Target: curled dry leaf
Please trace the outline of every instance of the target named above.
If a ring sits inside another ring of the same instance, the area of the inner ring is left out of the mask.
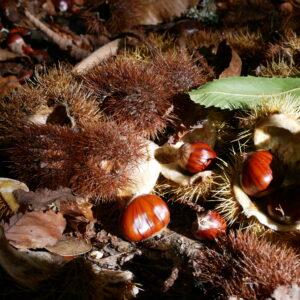
[[[79,197],[73,197],[75,198],[70,201],[66,201],[68,200],[58,202],[57,204],[59,209],[62,214],[72,216],[74,217],[83,216],[87,219],[91,221],[95,220],[94,219],[92,210],[93,204],[90,203],[90,202],[83,198]]]
[[[64,237],[64,238],[58,241],[55,245],[46,247],[47,250],[53,253],[54,253],[58,254],[62,256],[75,256],[83,254],[90,251],[92,246],[90,242],[83,239],[81,239],[73,237]]]
[[[6,237],[10,242],[13,245],[18,248],[42,248],[56,244],[56,242],[62,238],[62,234],[64,230],[66,225],[66,221],[61,213],[55,213],[52,211],[41,212],[43,211],[39,211],[35,212],[28,212],[24,214],[18,214],[11,217],[9,221],[9,224],[5,224],[4,227]]]
[[[225,78],[233,76],[239,76],[241,75],[242,67],[242,61],[240,57],[236,51],[230,46],[231,52],[231,59],[228,67],[220,74],[219,78]]]
[[[83,215],[86,219],[93,220],[93,215],[91,210],[92,206],[86,199],[78,196],[75,196],[69,188],[60,188],[56,190],[52,190],[45,188],[37,189],[34,193],[33,191],[27,192],[20,190],[16,190],[14,193],[18,203],[25,206],[30,206],[34,210],[40,210],[47,209],[49,205],[54,203],[59,209],[61,213],[73,216]]]
[[[35,288],[40,282],[48,277],[53,273],[66,262],[66,260],[56,255],[47,252],[37,251],[19,251],[10,245],[5,237],[3,228],[0,225],[0,265],[15,281],[24,286],[31,288]],[[0,292],[3,292],[2,288]]]

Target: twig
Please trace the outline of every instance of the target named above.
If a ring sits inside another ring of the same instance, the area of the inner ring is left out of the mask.
[[[183,260],[190,257],[199,250],[205,247],[200,242],[186,237],[169,229],[165,229],[162,233],[162,237],[158,240],[150,239],[144,242],[145,247],[151,248],[162,251],[172,252],[173,256],[174,252],[181,256]]]
[[[116,54],[119,47],[119,45],[122,39],[116,39],[104,45],[92,53],[87,57],[80,62],[73,68],[72,73],[75,75],[83,75],[85,74],[91,69],[102,61]]]
[[[26,9],[24,9],[24,12],[26,16],[37,28],[43,32],[55,43],[59,46],[62,50],[69,51],[70,55],[75,58],[79,60],[84,58],[88,56],[90,52],[79,47],[73,44],[72,40],[62,37],[58,34],[49,28],[39,20]]]
[[[168,278],[169,279],[165,280],[162,290],[163,293],[167,292],[174,284],[174,283],[177,279],[179,274],[179,268],[177,267],[173,267],[171,273]]]

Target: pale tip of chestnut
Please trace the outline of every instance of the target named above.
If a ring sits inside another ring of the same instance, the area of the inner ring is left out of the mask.
[[[203,214],[199,214],[197,215],[197,219],[193,222],[192,227],[192,233],[194,237],[195,238],[199,240],[212,240],[218,237],[218,236],[226,231],[227,227],[226,221],[224,220],[220,214],[214,211],[208,211],[207,213]]]

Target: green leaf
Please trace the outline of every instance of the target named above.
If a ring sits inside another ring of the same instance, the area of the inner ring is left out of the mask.
[[[208,107],[213,106],[225,109],[233,109],[244,108],[261,102],[262,98],[266,99],[278,96],[282,96],[286,94],[290,94],[300,96],[300,78],[268,78],[248,76],[246,77],[232,77],[215,80],[203,86],[196,90],[189,92],[189,95],[192,101],[201,105]]]

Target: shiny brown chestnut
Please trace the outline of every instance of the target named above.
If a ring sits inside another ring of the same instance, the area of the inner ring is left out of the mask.
[[[192,233],[195,238],[201,240],[212,240],[214,239],[226,231],[227,227],[226,221],[224,220],[220,214],[214,211],[210,211],[203,215],[198,215],[196,220],[193,222],[192,227]]]
[[[201,142],[196,142],[192,143],[186,143],[181,146],[178,151],[178,159],[177,161],[179,166],[190,173],[197,173],[205,170],[212,161],[214,159],[217,157],[216,153],[207,143]]]
[[[6,42],[9,49],[13,52],[23,55],[24,53],[23,49],[27,46],[23,38],[20,34],[14,33],[12,34],[10,34]]]
[[[170,213],[167,205],[160,197],[150,194],[145,195],[141,195],[134,198],[130,201],[124,209],[121,215],[120,224],[122,234],[126,240],[135,242],[139,242],[154,236],[167,226],[170,220]]]
[[[299,195],[300,184],[292,184],[294,185],[285,186],[278,189],[274,192],[267,196],[268,201],[267,208],[268,213],[272,219],[280,223],[287,224],[294,224],[300,222],[300,193]]]
[[[55,6],[56,10],[61,12],[65,12],[71,9],[72,5],[72,1],[70,0],[52,0],[53,5]]]
[[[280,166],[278,159],[273,156],[271,152],[262,150],[252,153],[248,154],[243,166],[242,172],[240,178],[240,182],[244,192],[250,196],[259,197],[264,195],[269,192],[269,190],[281,184],[284,178],[283,173],[283,165]]]

